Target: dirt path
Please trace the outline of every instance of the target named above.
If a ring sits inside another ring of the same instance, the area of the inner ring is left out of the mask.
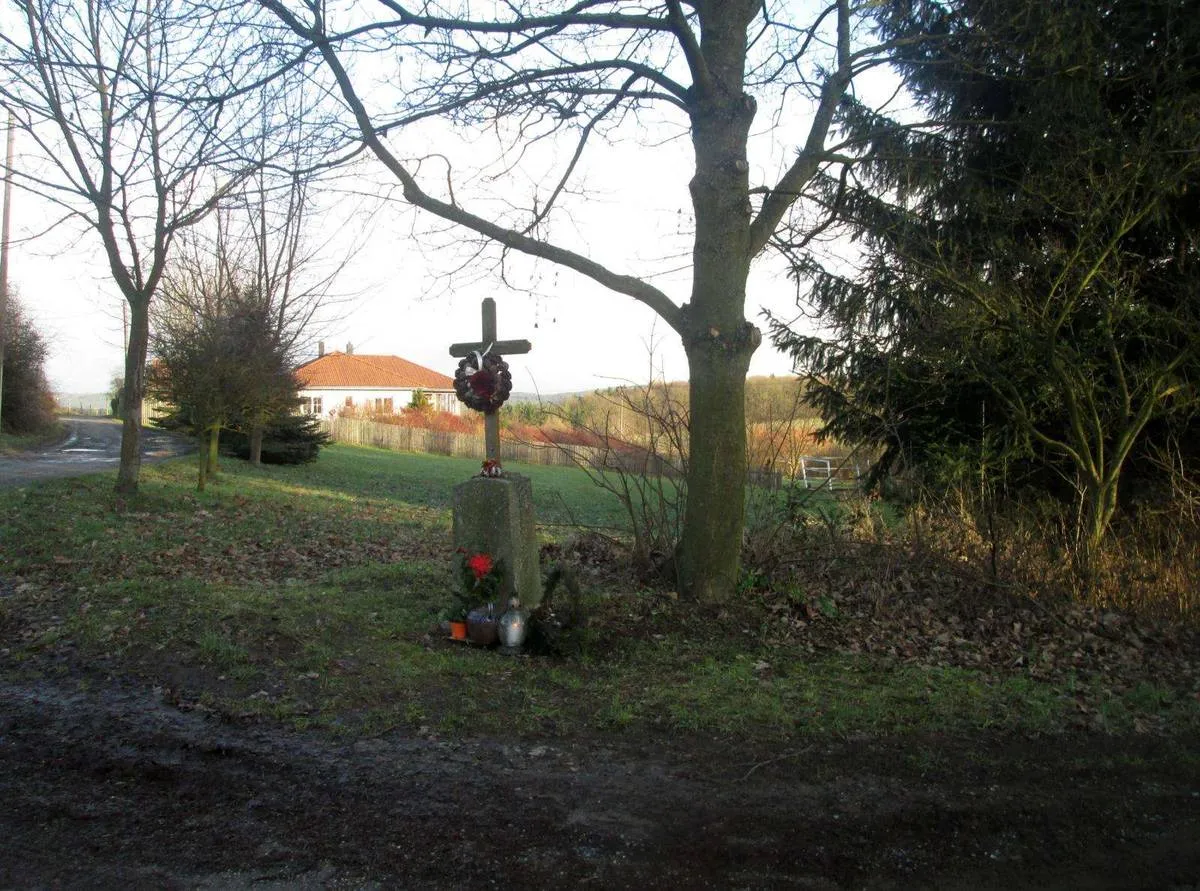
[[[152,691],[101,683],[0,680],[0,886],[118,888],[865,888],[1200,888],[1200,773],[1195,740],[1078,736],[1049,739],[947,738],[828,742],[794,750],[750,753],[715,740],[457,741],[397,737],[352,740],[223,722],[201,711],[175,708]]]
[[[63,419],[67,432],[61,441],[32,451],[15,454],[0,455],[0,487],[20,486],[36,480],[86,474],[116,468],[120,459],[121,422],[107,418],[72,418]],[[142,430],[142,460],[147,463],[178,456],[192,450],[192,445],[184,438],[172,433],[151,428]]]

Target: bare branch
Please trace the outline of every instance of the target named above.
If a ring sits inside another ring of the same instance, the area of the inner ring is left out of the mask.
[[[669,24],[654,16],[638,16],[614,13],[601,15],[586,13],[587,9],[603,4],[592,2],[581,2],[561,13],[538,16],[517,16],[510,21],[478,20],[416,15],[394,0],[378,0],[398,17],[391,25],[407,25],[430,30],[448,30],[481,34],[522,34],[526,32],[580,26],[636,31],[651,30],[671,31]]]
[[[713,89],[712,76],[697,40],[683,11],[679,0],[668,0],[667,4],[671,28],[680,44],[688,63],[696,90],[702,95],[710,95]]]
[[[765,199],[751,226],[749,252],[751,257],[757,255],[767,244],[790,206],[796,201],[802,186],[814,176],[824,161],[825,142],[836,112],[853,74],[850,43],[850,15],[849,0],[837,0],[837,67],[827,77],[822,88],[820,103],[814,115],[805,144],[792,165]]]
[[[547,260],[574,270],[619,293],[623,293],[646,304],[676,329],[680,323],[679,309],[662,291],[635,277],[616,273],[587,257],[498,224],[470,212],[458,205],[440,200],[426,193],[409,170],[383,142],[332,43],[322,35],[320,19],[308,28],[276,0],[260,0],[300,35],[314,43],[334,77],[345,101],[353,113],[364,141],[402,185],[404,197],[409,203],[485,236],[508,248]]]

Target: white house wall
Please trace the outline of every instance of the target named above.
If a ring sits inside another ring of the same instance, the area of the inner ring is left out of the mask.
[[[321,415],[327,417],[333,409],[339,412],[347,405],[347,399],[351,400],[355,409],[373,411],[376,400],[391,398],[393,411],[398,412],[407,407],[412,401],[414,389],[352,389],[348,388],[322,389],[300,389],[299,396],[305,399],[319,397],[322,401]],[[434,408],[459,415],[459,402],[453,391],[424,390],[429,396]]]

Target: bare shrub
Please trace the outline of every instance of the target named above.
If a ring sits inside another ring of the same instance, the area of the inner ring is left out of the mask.
[[[2,428],[6,432],[17,434],[35,433],[51,428],[54,423],[54,399],[45,375],[44,366],[49,348],[44,337],[34,326],[22,306],[10,296],[4,333],[3,360]]]
[[[1071,506],[1044,495],[1001,499],[971,487],[958,487],[936,498],[922,497],[907,512],[903,539],[913,552],[943,557],[988,579],[992,584],[1040,599],[1070,599],[1093,607],[1119,609],[1156,617],[1194,621],[1200,614],[1200,487],[1180,473],[1170,493],[1135,505],[1116,519],[1100,550],[1087,561],[1081,560],[1080,543]]]
[[[538,432],[567,455],[598,486],[613,494],[625,510],[632,536],[631,553],[632,568],[641,580],[675,581],[675,555],[681,531],[685,502],[689,417],[686,404],[680,399],[680,388],[658,380],[648,384],[617,387],[600,394],[609,411],[599,412],[593,400],[585,417],[578,404],[541,407],[547,419]],[[570,448],[574,445],[587,445],[587,452]]]
[[[635,573],[644,581],[674,581],[674,556],[678,545],[686,493],[685,482],[690,431],[686,387],[658,380],[648,384],[617,387],[559,407],[542,406],[547,419],[537,431],[559,447],[598,485],[612,493],[624,507],[632,534],[631,557]],[[815,529],[807,522],[821,514],[809,502],[829,501],[829,495],[795,482],[804,455],[812,453],[815,424],[795,382],[783,382],[759,403],[747,428],[749,460],[746,523],[743,534],[743,591],[774,583],[786,575]],[[873,512],[856,510],[852,503],[831,507],[832,522],[857,524]],[[843,449],[845,467],[853,467],[858,453]],[[587,457],[567,445],[589,445],[594,449]],[[843,468],[835,458],[832,468],[839,473]],[[535,442],[531,430],[519,434]]]
[[[849,541],[881,541],[885,532],[873,496],[869,497],[857,485],[858,450],[837,444],[821,443],[821,451],[828,460],[829,474],[820,481],[805,478],[802,464],[814,451],[811,420],[803,415],[807,410],[798,399],[790,416],[774,419],[758,440],[755,468],[748,481],[746,526],[743,538],[743,588],[786,590],[794,585],[797,566],[813,562],[815,553],[840,555]],[[775,480],[775,485],[764,484],[766,480]]]

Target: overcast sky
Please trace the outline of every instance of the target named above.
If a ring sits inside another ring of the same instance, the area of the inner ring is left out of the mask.
[[[644,381],[653,376],[685,380],[688,369],[677,336],[647,308],[631,298],[610,292],[575,273],[516,255],[501,259],[494,248],[474,259],[473,234],[380,198],[395,188],[376,160],[367,157],[328,194],[308,243],[329,263],[354,252],[335,288],[341,299],[310,333],[310,356],[320,338],[331,351],[352,343],[357,353],[394,354],[451,375],[457,362],[447,355],[450,343],[479,338],[480,301],[489,295],[497,299],[500,338],[532,340],[533,353],[511,359],[515,389],[549,394]],[[645,116],[622,132],[627,140],[612,146],[594,139],[560,210],[538,234],[618,271],[648,279],[679,305],[688,299],[690,284],[691,210],[687,183],[692,171],[692,148],[682,120]],[[51,211],[34,196],[15,190],[9,279],[51,344],[47,373],[55,390],[74,393],[104,391],[123,366],[121,300],[104,264],[96,233],[64,225],[32,242],[24,239],[47,226]],[[505,213],[549,191],[547,171],[560,170],[575,144],[541,143],[516,160],[499,153],[495,132],[460,132],[433,122],[392,133],[391,146],[400,156],[425,158],[418,173],[424,187],[436,194],[452,174],[456,201],[486,217]],[[809,122],[799,113],[773,120],[762,111],[751,137],[751,185],[773,184],[792,159]],[[787,319],[797,316],[796,287],[776,257],[759,257],[751,277],[745,316],[763,328],[762,306]],[[751,374],[789,375],[792,363],[766,340],[752,361]],[[493,158],[491,166],[479,168],[479,158]],[[887,96],[892,85],[874,88]]]
[[[489,295],[497,299],[500,338],[532,340],[533,353],[511,359],[515,389],[551,393],[646,381],[653,371],[670,379],[686,379],[686,363],[677,337],[653,312],[631,298],[615,294],[570,271],[519,257],[506,258],[502,276],[494,253],[465,267],[468,232],[448,232],[444,223],[393,203],[366,201],[345,192],[345,180],[330,194],[311,242],[329,262],[354,252],[335,287],[338,300],[311,333],[312,351],[320,338],[331,351],[352,343],[359,353],[394,354],[451,375],[457,362],[448,356],[448,344],[480,337],[480,301]],[[51,344],[47,372],[56,391],[75,393],[104,391],[122,366],[122,301],[109,276],[95,234],[66,224],[33,241],[25,240],[53,220],[51,209],[34,196],[15,190],[9,280]],[[630,145],[596,150],[604,156],[589,173],[587,199],[574,199],[573,214],[549,234],[619,271],[647,276],[679,304],[688,298],[690,213],[686,183],[689,145],[683,144],[647,152]],[[746,314],[754,321],[763,304],[788,317],[795,314],[795,288],[776,263],[764,257],[753,279]],[[789,374],[790,361],[765,342],[753,361],[752,374]],[[354,187],[377,190],[380,183],[368,176]]]

